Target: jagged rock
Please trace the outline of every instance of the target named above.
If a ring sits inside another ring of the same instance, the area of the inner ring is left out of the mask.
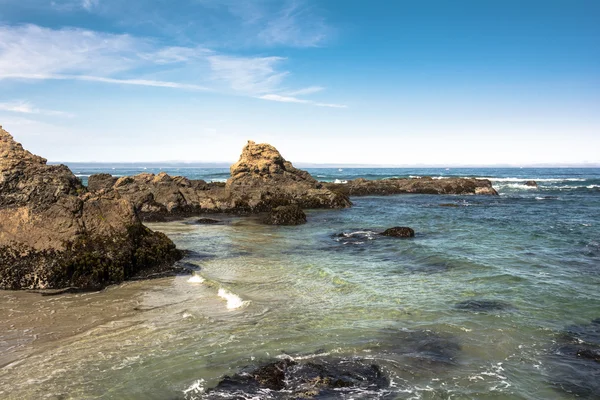
[[[87,187],[90,192],[94,192],[102,190],[111,190],[116,182],[117,182],[118,178],[106,173],[102,173],[98,174],[91,175],[88,179],[88,183]]]
[[[215,388],[208,389],[205,396],[207,399],[236,398],[265,398],[265,394],[269,393],[268,398],[287,399],[310,399],[314,398],[343,399],[370,394],[375,398],[391,384],[378,365],[365,362],[356,358],[320,358],[304,362],[298,362],[291,359],[287,359],[276,361],[256,367],[246,367],[239,373],[232,376],[225,376]]]
[[[532,180],[529,180],[524,182],[524,185],[532,187],[538,187],[538,185],[536,181]]]
[[[47,165],[46,160],[27,151],[0,127],[0,289],[44,289],[69,287],[96,288],[128,279],[148,268],[158,269],[167,268],[182,255],[163,233],[156,233],[142,226],[131,203],[114,191],[90,193],[65,165]]]
[[[395,227],[387,229],[385,231],[380,234],[384,236],[397,237],[404,237],[402,238],[410,237],[414,237],[415,233],[413,229],[408,227]]]
[[[343,193],[349,196],[383,195],[402,194],[453,194],[464,195],[468,194],[487,195],[499,195],[492,186],[491,181],[486,179],[464,178],[453,178],[433,179],[430,177],[423,177],[421,178],[395,178],[376,180],[367,180],[363,178],[351,180],[344,184],[332,183],[325,183],[324,185],[331,190]]]
[[[298,225],[306,223],[307,220],[306,215],[301,208],[296,205],[290,205],[288,206],[280,206],[273,209],[269,213],[263,220],[264,224],[275,225]]]
[[[290,162],[286,161],[274,147],[268,144],[257,144],[250,140],[242,152],[239,161],[230,168],[231,177],[227,182],[227,187],[236,198],[241,207],[246,207],[253,211],[268,211],[277,206],[295,204],[302,208],[340,208],[349,207],[351,203],[347,196],[327,189],[307,172],[295,168]]]
[[[267,144],[256,144],[250,141],[243,151],[239,161],[230,168],[232,176],[227,183],[207,183],[202,180],[190,180],[180,176],[172,177],[163,172],[157,175],[151,174],[142,174],[131,177],[123,177],[116,180],[104,174],[90,176],[89,181],[90,190],[108,189],[108,184],[122,196],[132,201],[144,220],[186,217],[203,213],[251,213],[266,212],[278,206],[295,204],[302,208],[343,208],[351,205],[348,197],[325,188],[305,171],[294,168],[290,162],[285,161],[274,147]]]

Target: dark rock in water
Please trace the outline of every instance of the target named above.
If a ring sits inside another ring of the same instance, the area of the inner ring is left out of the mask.
[[[219,220],[208,218],[201,218],[194,221],[198,224],[218,224],[222,222]]]
[[[362,178],[351,180],[344,184],[328,183],[323,183],[326,187],[332,190],[352,196],[381,195],[404,194],[452,194],[465,195],[469,194],[486,195],[498,195],[497,191],[492,187],[491,181],[486,179],[464,178],[453,178],[433,179],[429,177],[423,177],[421,178],[395,178],[376,180],[369,180]]]
[[[378,365],[365,362],[359,359],[349,358],[317,358],[306,362],[298,362],[291,359],[276,361],[257,367],[246,367],[238,374],[224,377],[215,388],[206,390],[205,398],[209,399],[232,398],[248,398],[252,396],[259,398],[290,399],[311,399],[315,398],[332,399],[345,399],[357,394],[371,393],[375,396],[389,387],[389,380],[382,372]]]
[[[152,231],[142,225],[131,203],[113,190],[90,193],[65,165],[47,165],[46,160],[27,151],[0,127],[0,289],[44,289],[75,288],[96,289],[137,276],[147,270],[153,273],[170,270],[174,262],[181,258],[181,253],[164,234]]]
[[[439,333],[427,330],[407,330],[387,329],[382,332],[384,337],[378,338],[378,349],[374,349],[374,354],[378,351],[385,354],[385,359],[392,360],[405,364],[411,368],[417,369],[420,368],[427,370],[435,366],[444,367],[455,365],[459,356],[461,347],[457,339],[453,336]]]
[[[600,319],[595,319],[589,324],[568,326],[557,340],[557,345],[552,348],[548,357],[547,370],[550,383],[557,389],[574,395],[583,398],[597,399],[600,392]]]
[[[460,207],[460,205],[455,203],[442,203],[438,205],[441,207]]]
[[[480,300],[467,300],[456,304],[455,308],[462,310],[478,312],[482,312],[499,311],[506,310],[512,308],[512,306],[505,302],[494,300],[478,299]]]
[[[524,185],[532,187],[538,187],[538,186],[537,182],[533,180],[528,180],[530,181],[526,181],[525,180]]]
[[[416,235],[415,234],[414,230],[408,227],[395,227],[387,229],[385,231],[380,234],[384,236],[397,237],[401,237],[405,238],[409,237],[413,237]]]
[[[358,245],[366,243],[375,239],[378,234],[377,232],[369,229],[358,229],[339,233],[331,236],[336,242],[344,244],[356,244]]]
[[[264,223],[270,225],[298,225],[303,224],[307,222],[306,215],[297,205],[291,205],[287,206],[280,206],[273,209],[268,214],[263,220]]]

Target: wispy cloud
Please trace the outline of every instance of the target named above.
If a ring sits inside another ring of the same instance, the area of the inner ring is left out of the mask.
[[[318,16],[311,7],[307,6],[303,1],[297,0],[293,0],[284,3],[284,7],[269,18],[266,22],[266,27],[259,32],[258,37],[268,45],[287,45],[297,47],[314,47],[319,45],[326,39],[329,28],[322,17]]]
[[[66,112],[53,110],[41,109],[34,107],[31,103],[23,101],[19,101],[15,102],[0,102],[0,111],[6,111],[15,113],[30,114],[35,114],[51,116],[71,117],[75,116],[73,114]]]
[[[328,103],[322,103],[310,100],[295,98],[297,97],[279,95],[277,94],[265,94],[267,95],[258,96],[257,98],[265,100],[281,102],[290,103],[295,103],[308,104],[320,107],[341,108],[347,108],[347,105]]]
[[[325,88],[318,86],[312,86],[300,89],[286,92],[285,95],[290,96],[297,96],[308,95],[323,91]]]
[[[343,106],[301,99],[297,96],[307,96],[324,90],[322,86],[311,86],[291,90],[284,81],[292,74],[282,67],[288,59],[276,56],[239,56],[224,54],[202,47],[164,46],[152,39],[123,34],[111,34],[75,28],[49,29],[33,25],[16,26],[0,26],[0,79],[43,80],[72,80],[124,85],[131,85],[201,91],[210,91],[255,97],[267,96],[266,100],[283,101],[329,107],[339,107]]]
[[[99,2],[99,0],[83,0],[81,4],[83,8],[89,11],[98,6]]]
[[[233,90],[250,94],[265,93],[279,88],[283,80],[289,73],[288,71],[278,71],[276,68],[279,63],[286,59],[279,57],[245,57],[223,56],[212,56],[208,57],[213,73],[213,77],[217,80],[224,81],[230,85]]]

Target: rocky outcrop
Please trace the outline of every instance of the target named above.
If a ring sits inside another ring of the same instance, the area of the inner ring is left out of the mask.
[[[538,187],[538,185],[536,181],[532,180],[529,180],[524,182],[524,185],[531,187]]]
[[[286,399],[343,399],[356,397],[363,398],[365,392],[371,393],[373,397],[378,397],[389,387],[390,382],[378,365],[355,358],[321,358],[303,362],[290,359],[278,360],[256,367],[247,367],[233,376],[225,376],[216,387],[207,390],[204,398],[211,399],[234,398],[266,398],[264,393],[269,393],[269,398]]]
[[[290,162],[285,160],[275,148],[268,144],[257,144],[250,140],[242,152],[239,161],[230,168],[231,177],[227,182],[227,189],[233,194],[239,206],[255,211],[268,211],[277,206],[295,204],[304,209],[319,208],[342,208],[349,207],[351,203],[346,195],[332,191],[316,180],[308,172],[294,168]]]
[[[113,190],[88,193],[71,171],[64,165],[47,165],[46,160],[27,151],[0,127],[0,289],[39,289],[68,287],[95,288],[122,281],[150,269],[155,270],[168,267],[182,255],[164,234],[153,232],[141,224],[131,203]]]
[[[269,212],[267,216],[263,218],[263,223],[270,225],[299,225],[303,224],[307,222],[306,214],[302,210],[301,208],[296,205],[289,205],[287,206],[280,206],[273,209]]]
[[[413,237],[415,236],[415,233],[413,229],[408,227],[395,227],[387,229],[380,234],[384,236],[395,237],[400,237],[404,238]]]
[[[419,178],[395,178],[376,180],[368,180],[361,178],[351,180],[344,184],[334,183],[326,183],[325,186],[331,190],[351,196],[380,195],[405,194],[446,194],[467,195],[471,194],[484,195],[499,195],[496,191],[489,180],[485,179],[465,178],[450,178],[434,179],[430,177],[423,177]]]
[[[225,183],[208,183],[202,180],[191,180],[180,176],[172,177],[163,172],[157,175],[145,174],[117,179],[106,174],[92,175],[89,179],[88,188],[92,191],[115,190],[123,197],[132,201],[143,220],[157,220],[190,216],[206,213],[252,213],[267,212],[279,206],[296,205],[302,208],[340,208],[349,207],[351,203],[346,195],[327,189],[307,172],[294,168],[291,163],[285,160],[273,146],[266,144],[259,144],[249,141],[238,162],[231,167],[231,178]]]

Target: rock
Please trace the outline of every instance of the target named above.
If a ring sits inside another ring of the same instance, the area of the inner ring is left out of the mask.
[[[441,207],[460,207],[460,205],[455,203],[442,203],[438,205]]]
[[[215,388],[207,389],[205,398],[210,399],[233,398],[264,398],[265,394],[269,392],[269,398],[286,399],[307,399],[316,398],[339,399],[351,398],[355,395],[364,395],[366,391],[375,394],[389,387],[390,381],[383,373],[378,365],[366,362],[356,358],[316,358],[306,362],[289,359],[275,361],[256,367],[247,367],[235,375],[224,377]]]
[[[600,319],[596,319],[587,324],[568,326],[556,340],[557,344],[551,348],[545,363],[551,385],[557,389],[577,397],[594,399],[598,398],[600,391],[600,348]]]
[[[8,132],[0,128],[0,289],[11,289],[97,288],[131,278],[148,269],[168,269],[182,255],[164,234],[151,231],[141,224],[131,203],[114,191],[87,193],[86,189],[65,165],[47,165],[46,160],[23,149]]]
[[[157,175],[151,174],[141,174],[131,177],[123,177],[116,180],[104,174],[90,176],[90,190],[106,189],[115,180],[111,188],[119,192],[121,196],[133,202],[143,220],[161,220],[182,218],[207,213],[232,213],[241,214],[267,212],[279,206],[296,205],[302,208],[340,208],[349,207],[351,203],[346,195],[326,189],[307,172],[294,168],[291,163],[283,159],[279,153],[273,146],[248,142],[238,162],[231,167],[232,177],[225,183],[207,183],[201,180],[190,180],[184,177],[172,177],[163,172]]]
[[[529,180],[524,182],[524,185],[532,187],[538,187],[538,185],[536,181],[532,180]]]
[[[280,206],[272,209],[268,214],[263,220],[264,223],[270,225],[298,225],[306,223],[307,220],[306,215],[298,205],[291,205],[287,206]]]
[[[474,299],[472,300],[467,300],[456,304],[455,308],[466,311],[481,312],[499,311],[506,310],[512,308],[511,305],[505,302],[496,300],[479,299],[479,300]]]
[[[295,204],[304,209],[319,208],[342,208],[349,207],[351,203],[346,195],[327,189],[307,172],[295,168],[290,162],[285,160],[275,148],[268,144],[257,144],[250,140],[242,152],[239,161],[230,167],[231,175],[226,186],[236,200],[237,205],[254,212],[269,211],[274,208],[283,205]]]
[[[486,179],[464,178],[453,178],[433,179],[429,177],[423,177],[421,178],[395,178],[376,180],[368,180],[361,178],[349,181],[345,184],[327,183],[323,183],[328,189],[352,196],[381,195],[404,194],[449,194],[466,195],[470,194],[485,195],[499,195],[492,186],[491,181]]]
[[[415,233],[413,229],[408,227],[395,227],[387,229],[385,231],[380,234],[384,236],[397,237],[401,237],[405,238],[410,237],[414,237]]]
[[[222,222],[219,220],[208,218],[199,218],[201,219],[197,219],[196,222],[198,224],[218,224]]]
[[[87,187],[90,192],[94,192],[102,190],[111,190],[117,181],[119,179],[111,175],[106,173],[102,173],[100,174],[95,174],[91,175],[88,179],[88,183]]]

